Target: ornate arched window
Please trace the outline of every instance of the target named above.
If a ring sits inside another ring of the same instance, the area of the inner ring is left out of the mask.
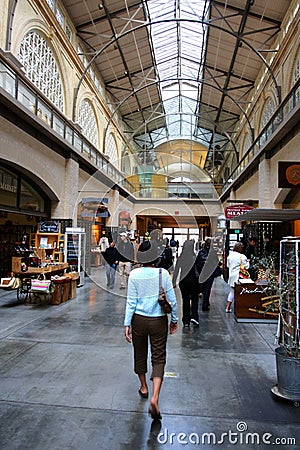
[[[244,139],[242,152],[242,156],[247,152],[251,145],[252,141],[251,137],[249,132],[247,132]]]
[[[293,84],[295,84],[298,80],[300,77],[300,50],[298,50],[298,54],[295,65],[293,73]]]
[[[271,97],[268,97],[268,98],[265,103],[262,114],[261,119],[260,127],[260,131],[263,129],[271,118],[274,113],[276,109],[276,107],[274,101]]]
[[[81,103],[79,109],[78,118],[78,122],[82,128],[82,132],[85,136],[94,146],[98,148],[98,130],[96,118],[93,108],[89,100],[84,99]]]
[[[25,35],[21,43],[18,57],[23,66],[27,76],[34,84],[59,110],[63,112],[64,107],[62,83],[60,74],[53,53],[51,49],[43,37],[35,31],[32,31]]]
[[[105,152],[107,156],[109,156],[111,163],[112,161],[115,165],[116,163],[118,158],[117,147],[115,139],[113,133],[110,133],[107,139],[106,143]]]

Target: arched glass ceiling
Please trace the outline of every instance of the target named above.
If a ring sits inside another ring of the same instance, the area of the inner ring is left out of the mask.
[[[202,143],[208,147],[204,168],[214,180],[216,172],[216,158],[219,164],[226,164],[228,154],[237,153],[234,143],[237,124],[243,121],[252,129],[247,112],[255,88],[255,84],[263,65],[270,76],[277,99],[277,105],[281,100],[280,89],[266,57],[272,52],[285,15],[290,5],[290,0],[104,0],[61,0],[75,25],[77,34],[81,39],[88,62],[76,88],[73,107],[73,121],[77,120],[76,115],[79,91],[82,83],[92,66],[100,73],[109,96],[111,114],[106,130],[116,115],[121,116],[127,138],[136,152],[141,164],[156,163],[156,148],[159,144],[172,139],[187,139]]]
[[[155,147],[166,140],[183,138],[199,140],[205,144],[209,142],[197,133],[197,106],[201,91],[201,83],[197,82],[202,79],[204,47],[206,43],[207,27],[204,23],[204,18],[208,16],[207,1],[203,0],[185,0],[177,1],[174,9],[174,2],[166,2],[159,0],[148,0],[147,5],[148,19],[151,24],[150,31],[154,55],[164,111],[166,116],[165,126],[152,132],[152,138]],[[174,21],[174,19],[183,19],[183,21]],[[199,22],[190,21],[199,18]]]

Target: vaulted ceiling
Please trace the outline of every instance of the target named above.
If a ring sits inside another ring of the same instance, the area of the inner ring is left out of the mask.
[[[258,74],[263,65],[273,75],[266,61],[266,54],[275,51],[273,45],[285,14],[290,4],[290,0],[104,0],[62,0],[64,5],[75,26],[87,59],[92,64],[99,70],[113,102],[111,106],[113,116],[118,112],[126,125],[128,138],[134,145],[141,162],[149,161],[158,167],[162,165],[155,150],[169,140],[195,141],[204,146],[202,166],[209,172],[229,146],[234,149],[232,141],[236,124],[242,114],[247,120],[246,109]],[[280,102],[280,92],[273,79]]]

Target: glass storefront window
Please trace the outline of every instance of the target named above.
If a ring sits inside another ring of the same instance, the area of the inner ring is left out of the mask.
[[[20,203],[19,207],[22,209],[37,212],[44,212],[44,201],[40,195],[27,183],[25,181],[21,181]]]
[[[18,207],[17,206],[17,190],[18,178],[11,172],[6,170],[0,169],[0,205],[7,206],[14,208]]]

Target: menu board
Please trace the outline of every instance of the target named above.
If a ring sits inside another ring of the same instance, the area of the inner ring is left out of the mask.
[[[59,222],[57,221],[44,221],[39,223],[39,232],[42,233],[59,233]]]

